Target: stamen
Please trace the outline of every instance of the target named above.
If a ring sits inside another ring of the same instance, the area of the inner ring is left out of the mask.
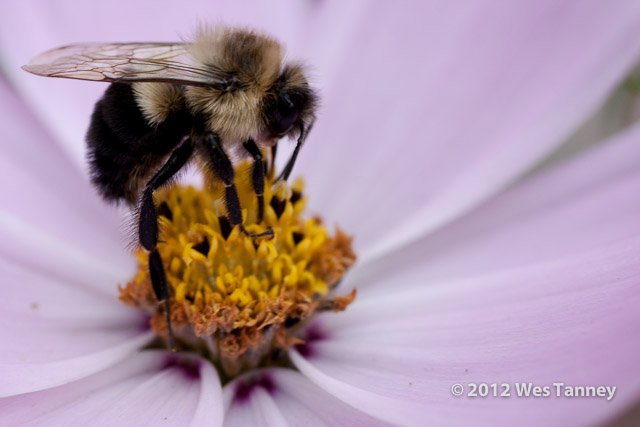
[[[257,224],[257,201],[251,185],[249,166],[244,165],[238,168],[236,183],[247,231],[258,234],[270,228],[275,232],[273,239],[254,240],[242,233],[238,227],[233,227],[225,217],[224,204],[220,202],[223,189],[214,185],[205,190],[178,186],[158,192],[155,201],[161,215],[159,253],[165,268],[170,290],[171,323],[180,347],[199,352],[214,362],[225,378],[229,379],[247,370],[262,366],[286,363],[284,350],[289,346],[303,344],[299,331],[302,325],[318,310],[342,311],[355,299],[355,291],[343,296],[332,296],[331,292],[357,258],[351,248],[351,238],[337,228],[335,236],[330,236],[319,218],[304,219],[302,215],[306,202],[303,181],[297,180],[292,188],[283,180],[273,185],[273,178],[268,178],[264,196],[266,202],[263,220]],[[136,253],[139,264],[138,272],[126,286],[120,288],[120,299],[129,305],[143,309],[152,315],[151,326],[160,336],[167,337],[167,325],[163,308],[156,300],[151,283],[146,253],[141,250]]]

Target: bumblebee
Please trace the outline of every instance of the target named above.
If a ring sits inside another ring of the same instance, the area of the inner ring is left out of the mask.
[[[222,183],[228,221],[252,238],[273,236],[273,229],[254,235],[246,230],[235,185],[232,157],[252,158],[251,178],[258,205],[258,223],[263,217],[266,162],[263,154],[270,149],[272,166],[276,153],[278,140],[285,137],[298,139],[294,151],[278,179],[288,179],[301,147],[314,122],[319,97],[309,84],[303,64],[285,62],[282,45],[272,38],[251,30],[220,26],[213,29],[200,28],[192,43],[139,43],[77,44],[50,50],[36,57],[22,69],[40,76],[111,82],[104,95],[95,105],[86,139],[92,182],[106,200],[138,206],[138,241],[148,253],[151,282],[158,301],[164,301],[171,349],[174,349],[170,320],[168,285],[163,264],[157,249],[158,235],[158,211],[153,201],[153,192],[165,185],[191,160],[195,159],[209,177]]]

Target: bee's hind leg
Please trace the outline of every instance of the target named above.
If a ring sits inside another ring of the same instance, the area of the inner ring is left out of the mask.
[[[148,183],[142,193],[139,210],[139,237],[140,243],[145,250],[149,252],[149,272],[154,292],[158,301],[164,301],[165,315],[168,331],[169,348],[175,352],[175,348],[171,323],[170,298],[167,279],[163,263],[157,250],[158,234],[158,214],[153,201],[153,192],[169,181],[188,161],[192,155],[194,146],[190,138],[187,138],[179,147],[174,150],[167,161]]]
[[[252,183],[258,202],[258,209],[257,222],[259,223],[262,221],[264,212],[264,197],[265,175],[265,163],[261,152],[253,139],[250,139],[243,144],[245,148],[251,155],[254,161],[252,169]]]
[[[242,233],[254,239],[265,236],[273,236],[274,232],[270,229],[258,234],[249,233],[245,228],[240,204],[236,188],[234,182],[235,173],[232,164],[215,135],[209,133],[202,141],[200,147],[211,168],[225,185],[225,201],[227,210],[228,218],[232,225],[238,225]],[[264,180],[264,168],[262,170],[263,182]]]

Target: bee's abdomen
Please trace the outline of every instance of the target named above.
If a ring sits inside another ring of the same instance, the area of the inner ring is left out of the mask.
[[[130,84],[112,83],[100,101],[96,104],[87,135],[88,155],[92,180],[105,199],[112,201],[124,200],[132,204],[136,202],[141,188],[156,170],[160,167],[167,156],[191,130],[193,119],[185,108],[178,111],[172,111],[165,121],[155,126],[150,126],[145,119],[136,102]]]

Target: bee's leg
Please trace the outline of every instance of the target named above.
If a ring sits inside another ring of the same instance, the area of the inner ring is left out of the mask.
[[[275,176],[275,165],[277,150],[278,144],[274,144],[271,148],[271,162],[269,172],[269,177],[272,178]]]
[[[265,175],[265,166],[262,154],[253,139],[249,139],[243,144],[246,150],[250,153],[254,160],[252,171],[252,183],[258,202],[258,215],[257,222],[259,223],[263,220],[264,206],[264,197]]]
[[[294,165],[296,161],[297,157],[306,137],[311,130],[313,122],[305,129],[304,124],[300,124],[299,128],[300,134],[297,141],[295,149],[285,167],[279,176],[277,180],[288,180],[291,173]]]
[[[288,180],[289,176],[291,173],[296,160],[300,149],[304,140],[305,133],[304,126],[300,125],[300,135],[297,142],[295,149],[285,167],[279,176],[277,180]]]
[[[169,348],[175,352],[175,348],[171,323],[170,302],[168,284],[164,267],[157,249],[158,235],[158,215],[153,200],[153,192],[162,186],[184,166],[190,158],[194,148],[192,141],[188,138],[174,150],[162,168],[150,180],[142,193],[139,211],[139,237],[140,243],[145,250],[149,252],[149,272],[154,292],[158,301],[164,301],[165,315],[168,331]]]
[[[233,166],[216,137],[212,134],[208,134],[203,141],[202,148],[206,157],[210,164],[210,166],[220,179],[225,186],[225,199],[228,216],[232,225],[238,225],[241,231],[246,235],[254,239],[260,237],[274,235],[273,229],[269,229],[263,233],[255,234],[250,233],[245,229],[242,214],[241,207],[234,181],[234,171]]]

